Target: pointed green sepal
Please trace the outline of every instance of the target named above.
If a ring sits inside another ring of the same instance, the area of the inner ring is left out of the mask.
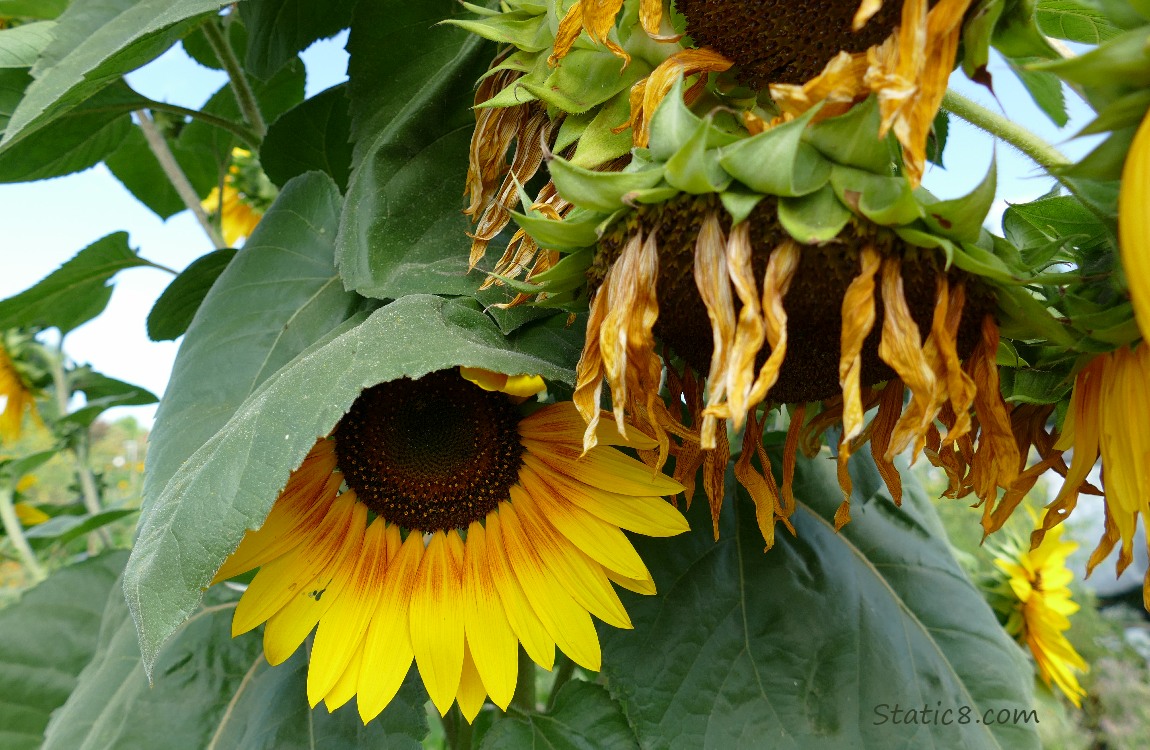
[[[568,113],[582,113],[610,99],[621,91],[628,90],[634,83],[650,74],[651,68],[643,60],[635,59],[622,71],[622,61],[610,52],[599,50],[574,49],[563,59],[563,64],[551,70],[545,79],[540,79],[536,71],[519,82],[521,86],[546,103]]]
[[[597,228],[602,219],[601,214],[575,209],[563,220],[553,220],[536,213],[524,214],[512,211],[510,214],[515,223],[541,247],[554,250],[573,250],[594,245],[598,240]]]
[[[877,224],[885,226],[898,226],[910,224],[921,217],[922,209],[915,197],[907,179],[902,176],[881,176],[871,172],[835,164],[831,171],[830,182],[838,199],[846,206]]]
[[[514,12],[486,16],[480,19],[447,19],[441,23],[456,26],[486,39],[502,44],[509,44],[528,52],[540,52],[551,47],[554,40],[546,21],[546,16],[534,16],[523,13]]]
[[[733,225],[746,220],[755,207],[765,196],[760,193],[750,191],[736,183],[732,188],[722,192],[720,196],[720,201],[731,218]]]
[[[596,172],[574,165],[569,161],[555,155],[548,163],[551,177],[560,195],[574,205],[602,212],[613,212],[621,207],[625,194],[654,187],[663,180],[663,168],[656,168],[635,172]]]
[[[580,136],[576,151],[570,161],[577,166],[594,168],[628,153],[632,146],[632,130],[627,127],[616,133],[614,129],[626,125],[630,112],[629,91],[625,90],[618,93],[595,112]],[[556,143],[556,151],[562,151],[561,147]],[[568,120],[580,116],[568,116]]]
[[[891,174],[891,153],[885,138],[879,138],[881,119],[876,96],[872,95],[863,103],[854,107],[845,114],[812,125],[803,135],[803,139],[832,161],[844,165],[854,167],[886,176]]]
[[[928,202],[934,198],[924,190],[916,191],[923,209],[923,220],[934,232],[959,241],[974,242],[978,240],[982,226],[996,195],[996,155],[992,155],[992,160],[987,173],[981,182],[967,195],[956,199]]]
[[[818,108],[816,106],[798,118],[732,144],[721,149],[720,163],[727,173],[748,187],[765,194],[793,197],[809,194],[826,184],[831,172],[831,164],[812,146],[802,141],[803,132]]]
[[[665,167],[665,179],[671,185],[686,193],[697,194],[709,194],[723,191],[730,185],[732,178],[719,163],[719,153],[715,150],[708,150],[708,132],[713,129],[709,117],[699,121],[694,131],[681,146],[667,161]]]
[[[660,161],[667,161],[685,145],[698,128],[703,119],[690,111],[683,99],[683,79],[680,77],[657,107],[650,123],[650,134],[648,147],[654,158]]]
[[[830,185],[826,185],[817,191],[805,196],[794,198],[779,198],[778,203],[778,218],[785,230],[797,241],[807,244],[814,244],[829,241],[839,234],[853,215],[851,211],[839,201]]]

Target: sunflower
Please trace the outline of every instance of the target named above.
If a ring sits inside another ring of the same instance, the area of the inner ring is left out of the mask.
[[[16,441],[21,435],[25,414],[30,413],[34,421],[39,419],[33,394],[26,380],[22,375],[4,345],[0,342],[0,442]]]
[[[1079,610],[1068,587],[1074,573],[1067,567],[1067,558],[1079,545],[1061,539],[1062,527],[1046,535],[1041,543],[1030,549],[1023,539],[1011,537],[996,546],[997,585],[991,589],[996,606],[1007,619],[1005,625],[1008,632],[1030,650],[1041,678],[1047,684],[1057,686],[1076,707],[1081,707],[1081,699],[1086,695],[1075,673],[1088,671],[1088,666],[1064,635],[1070,626],[1068,617]]]
[[[840,114],[872,94],[879,96],[883,134],[892,129],[902,147],[907,175],[915,186],[921,181],[929,133],[955,63],[964,17],[972,0],[906,0],[901,4],[879,0],[821,2],[762,0],[678,0],[676,8],[686,20],[685,31],[698,47],[675,53],[632,89],[631,124],[636,146],[646,146],[646,120],[669,89],[668,81],[680,74],[723,72],[733,65],[738,81],[755,91],[768,90],[773,103],[784,115],[794,117],[824,103],[822,117]],[[566,57],[581,33],[629,63],[630,57],[612,38],[617,14],[629,4],[621,0],[602,2],[582,0],[571,5],[558,28],[550,61],[556,65]],[[648,35],[660,41],[677,41],[680,35],[659,33],[665,19],[660,0],[639,0],[638,20]],[[620,26],[633,22],[633,13],[624,13]]]
[[[263,216],[275,195],[275,189],[249,151],[235,147],[232,152],[232,162],[221,186],[214,187],[201,204],[210,217],[218,217],[224,240],[229,246],[235,246],[240,240],[249,237]]]
[[[629,419],[657,439],[659,448],[644,457],[656,466],[675,454],[675,478],[690,488],[700,467],[716,521],[722,500],[722,478],[729,454],[727,427],[745,429],[735,474],[756,503],[764,539],[771,546],[775,521],[786,521],[795,504],[790,490],[797,450],[816,454],[828,428],[841,425],[837,454],[843,501],[835,520],[837,527],[849,521],[849,457],[867,441],[894,499],[902,498],[894,457],[908,447],[935,460],[958,451],[973,467],[971,482],[983,499],[1015,484],[1022,461],[997,376],[999,297],[1013,298],[1027,273],[988,250],[979,226],[994,190],[949,203],[936,202],[890,170],[890,150],[879,132],[880,107],[874,98],[844,115],[816,122],[812,112],[757,132],[734,133],[685,107],[680,79],[655,113],[650,146],[619,174],[586,171],[557,156],[549,163],[552,180],[574,207],[561,222],[537,212],[515,217],[541,244],[568,254],[546,280],[563,286],[585,273],[590,294],[590,316],[573,401],[588,422],[583,447],[593,449],[599,433],[599,398],[606,381],[620,430]],[[787,404],[791,414],[778,486],[761,442],[766,419],[758,408]]]
[[[40,524],[50,520],[50,516],[35,506],[24,502],[18,502],[13,505],[21,525],[26,528]]]
[[[608,445],[625,445],[646,449],[654,444],[631,429],[628,442],[612,429],[599,434],[602,446],[581,456],[582,419],[570,403],[544,405],[529,413],[524,398],[542,389],[541,379],[464,369],[393,381],[364,390],[328,437],[320,439],[287,484],[260,530],[250,532],[216,575],[217,582],[260,567],[235,609],[233,636],[265,623],[264,650],[269,663],[281,664],[316,627],[307,681],[309,703],[324,701],[331,711],[358,695],[358,710],[365,723],[379,714],[397,692],[414,658],[433,704],[444,714],[455,700],[470,722],[487,697],[506,710],[515,689],[519,643],[536,664],[552,669],[555,645],[588,670],[600,669],[600,646],[590,614],[621,629],[632,626],[611,582],[646,595],[655,591],[650,574],[620,528],[655,536],[675,535],[689,528],[681,514],[658,496],[680,492],[681,486]]]

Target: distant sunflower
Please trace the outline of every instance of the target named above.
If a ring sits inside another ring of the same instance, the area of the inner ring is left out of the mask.
[[[203,209],[212,217],[218,217],[224,241],[230,246],[234,246],[241,240],[249,237],[274,199],[276,191],[251,153],[245,149],[235,148],[231,154],[232,162],[221,186],[214,187],[202,203]]]
[[[50,520],[50,516],[36,506],[23,502],[18,502],[13,505],[21,525],[26,528],[40,524]]]
[[[4,345],[0,342],[0,443],[16,440],[20,437],[26,413],[35,420],[39,419],[32,390],[16,366]]]
[[[551,404],[526,414],[521,402],[544,387],[540,378],[467,370],[435,372],[417,380],[401,379],[364,390],[328,438],[321,439],[291,477],[261,528],[247,535],[214,578],[218,582],[260,566],[239,603],[233,621],[233,636],[265,623],[264,650],[269,663],[278,664],[290,656],[317,625],[307,683],[310,704],[323,700],[331,711],[358,695],[358,710],[365,723],[379,714],[396,694],[414,658],[431,699],[442,714],[456,701],[469,722],[477,715],[486,697],[505,710],[515,690],[519,643],[536,663],[551,670],[556,645],[584,668],[600,669],[600,647],[590,614],[618,628],[632,625],[610,582],[647,595],[655,592],[651,576],[621,529],[659,537],[687,531],[686,519],[659,496],[681,491],[680,485],[609,446],[580,455],[584,423],[570,403]],[[624,444],[613,428],[599,436],[603,446]],[[653,443],[632,432],[630,445],[648,449]]]
[[[1041,678],[1047,684],[1057,686],[1077,708],[1086,692],[1078,682],[1076,672],[1087,672],[1089,667],[1064,634],[1070,625],[1068,617],[1079,610],[1068,585],[1075,575],[1067,566],[1067,558],[1079,545],[1061,539],[1062,527],[1058,527],[1046,535],[1039,545],[1027,551],[1025,540],[1010,538],[998,545],[994,563],[1003,576],[995,588],[996,602],[1007,618],[1005,625],[1007,631],[1030,650]]]

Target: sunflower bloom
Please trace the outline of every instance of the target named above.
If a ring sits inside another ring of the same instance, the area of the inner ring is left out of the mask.
[[[1150,115],[1146,115],[1139,127],[1126,158],[1121,179],[1119,197],[1119,231],[1121,258],[1138,326],[1144,338],[1150,335],[1150,219],[1147,215],[1146,207],[1150,197]]]
[[[538,377],[505,375],[464,368],[462,374],[445,370],[414,381],[404,379],[365,389],[328,438],[321,439],[289,480],[261,529],[249,533],[216,575],[217,582],[260,567],[236,609],[233,636],[265,623],[264,650],[269,663],[281,664],[315,628],[307,684],[309,701],[334,710],[355,696],[365,724],[380,713],[396,693],[414,660],[435,707],[443,714],[457,701],[464,716],[473,721],[487,697],[505,710],[515,692],[518,645],[539,665],[551,670],[556,646],[588,670],[600,669],[600,648],[591,615],[618,628],[630,628],[630,621],[611,583],[647,595],[655,592],[651,576],[621,529],[661,537],[687,531],[686,519],[660,497],[681,491],[681,486],[610,446],[624,444],[647,450],[655,444],[631,429],[628,442],[611,427],[601,432],[599,449],[580,456],[584,422],[570,402],[545,406],[524,417],[518,404],[543,386]]]
[[[1088,573],[1120,543],[1116,572],[1120,575],[1133,559],[1133,544],[1139,517],[1145,525],[1150,518],[1150,435],[1140,415],[1150,414],[1150,348],[1143,342],[1132,348],[1124,348],[1094,357],[1077,376],[1061,435],[1054,447],[1061,452],[1073,448],[1073,454],[1063,487],[1050,506],[1041,528],[1034,532],[1033,543],[1037,544],[1074,510],[1080,492],[1087,488],[1086,479],[1096,462],[1101,458],[1106,527],[1103,536],[1088,562]],[[1143,585],[1144,602],[1150,610],[1150,577],[1149,573]]]
[[[248,204],[243,194],[230,184],[225,184],[222,191],[216,186],[202,202],[203,208],[212,216],[218,216],[224,240],[229,246],[233,246],[243,239],[249,237],[261,219],[263,214]]]
[[[14,441],[20,437],[26,412],[30,414],[35,421],[39,419],[33,394],[15,365],[4,346],[0,343],[0,443]]]
[[[1041,544],[1026,552],[1022,544],[1009,544],[1003,547],[994,562],[999,571],[1008,576],[998,587],[998,593],[1009,602],[1006,630],[1031,652],[1041,678],[1046,684],[1058,687],[1076,707],[1081,707],[1081,700],[1086,694],[1075,673],[1088,671],[1089,667],[1064,635],[1070,626],[1068,617],[1079,610],[1068,586],[1074,573],[1066,566],[1067,558],[1079,545],[1061,539],[1062,527],[1047,533]]]

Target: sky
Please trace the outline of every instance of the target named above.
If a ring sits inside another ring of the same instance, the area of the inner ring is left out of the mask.
[[[31,286],[90,243],[114,231],[128,230],[131,244],[145,258],[179,271],[213,247],[187,210],[164,222],[132,197],[101,164],[78,174],[32,183],[0,185],[0,224],[5,229],[0,247],[0,300]],[[65,349],[76,362],[89,364],[104,374],[146,387],[158,396],[164,391],[179,342],[151,342],[145,333],[145,319],[153,303],[172,278],[169,274],[147,267],[120,272],[111,301],[103,315],[68,334]],[[996,152],[999,170],[998,195],[987,224],[996,232],[1007,203],[1030,200],[1047,192],[1053,184],[1023,155],[1001,144],[995,153],[990,136],[952,117],[944,169],[929,165],[923,184],[940,198],[960,197],[981,182]],[[952,87],[995,111],[1003,112],[1073,157],[1084,155],[1094,142],[1070,137],[1090,119],[1090,111],[1073,93],[1066,92],[1072,120],[1061,132],[1034,106],[1025,90],[999,59],[990,65],[997,96],[969,81],[957,70],[951,80]],[[160,58],[126,77],[134,89],[151,98],[189,107],[199,107],[226,82],[225,74],[197,65],[177,44]],[[306,92],[309,97],[346,79],[346,33],[316,43],[302,54],[308,71]],[[156,407],[120,407],[106,413],[109,419],[130,415],[150,426]]]

